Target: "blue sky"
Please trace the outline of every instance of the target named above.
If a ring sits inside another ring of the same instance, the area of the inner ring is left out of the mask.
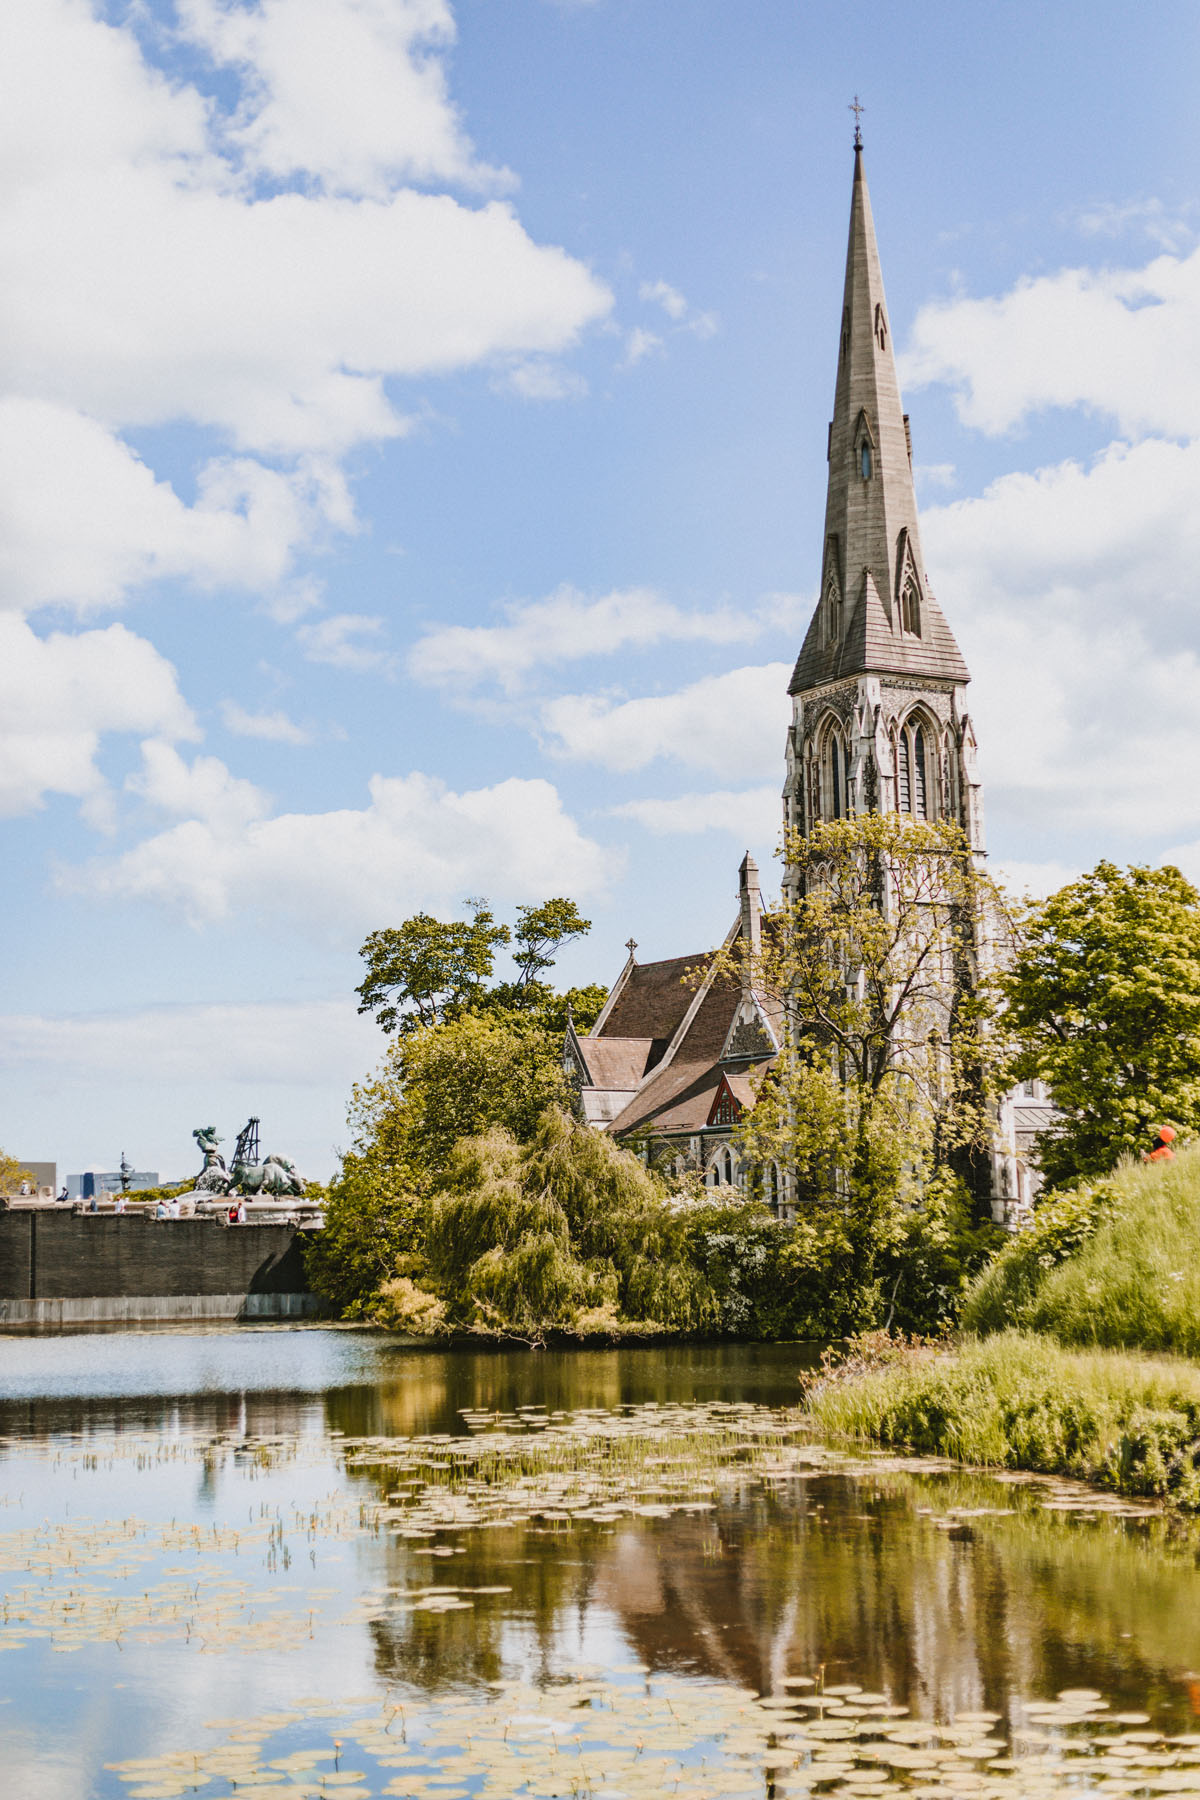
[[[192,1126],[262,1115],[265,1138],[315,1176],[331,1172],[350,1083],[377,1061],[383,1039],[353,1008],[361,938],[422,908],[449,916],[479,892],[498,908],[569,892],[596,922],[562,975],[611,980],[631,932],[647,959],[714,943],[728,924],[743,849],[772,870],[790,666],[815,595],[851,169],[849,99],[863,95],[867,166],[915,450],[930,577],[971,666],[992,856],[1018,880],[1043,888],[1098,860],[1174,860],[1200,878],[1200,688],[1195,597],[1200,555],[1200,147],[1195,105],[1200,17],[1193,5],[846,5],[682,0],[7,0],[0,89],[0,816],[4,837],[0,1144],[72,1169],[130,1159],[175,1175],[190,1167]]]

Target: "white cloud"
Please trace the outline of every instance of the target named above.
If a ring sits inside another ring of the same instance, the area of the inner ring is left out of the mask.
[[[369,804],[363,809],[262,818],[222,812],[222,783],[210,773],[204,777],[216,794],[207,818],[189,818],[120,855],[63,873],[63,885],[98,898],[148,900],[181,912],[197,926],[246,911],[342,938],[422,907],[457,906],[465,893],[485,891],[499,899],[525,899],[548,892],[565,892],[581,898],[603,890],[620,860],[584,835],[564,811],[555,787],[543,780],[509,779],[489,788],[457,793],[426,774],[371,778]],[[169,778],[162,783],[165,798],[172,794]]]
[[[181,78],[170,83],[142,59],[133,30],[98,20],[85,0],[8,0],[0,75],[0,390],[8,396],[0,436],[0,581],[18,603],[108,604],[128,587],[165,576],[286,591],[291,557],[318,532],[353,525],[352,503],[336,460],[354,446],[408,429],[385,383],[515,359],[535,372],[610,310],[610,291],[564,250],[533,243],[508,203],[467,206],[450,195],[390,187],[397,179],[484,180],[447,93],[442,59],[454,29],[446,0],[266,0],[249,7],[191,0],[185,24],[213,55],[237,65],[243,104],[235,118]],[[188,505],[133,454],[122,433],[178,423],[200,427],[237,455],[215,455],[207,439],[196,504]],[[296,177],[290,191],[263,193],[246,172]]]
[[[737,779],[766,780],[780,768],[789,714],[787,687],[793,665],[781,662],[741,668],[701,680],[675,693],[623,701],[599,695],[564,695],[545,704],[540,713],[548,747],[554,754],[625,772],[641,768],[661,757]]]
[[[941,381],[955,389],[958,411],[966,424],[992,434],[1011,430],[1039,408],[1080,406],[1115,419],[1124,434],[1200,435],[1200,252],[1161,256],[1142,269],[1106,270],[1071,269],[1020,282],[1001,298],[957,298],[926,305],[918,314],[900,373],[907,389]]]
[[[224,727],[235,735],[296,746],[306,745],[312,741],[311,734],[292,720],[280,709],[252,713],[233,700],[226,700],[221,703],[221,715]]]
[[[687,613],[649,589],[615,590],[595,600],[565,584],[541,600],[509,602],[502,608],[506,622],[495,626],[436,626],[429,629],[408,654],[407,671],[421,681],[460,689],[494,681],[511,693],[535,669],[674,640],[725,644],[753,638],[763,629],[764,618],[778,609],[779,597],[769,600],[762,609],[738,613],[725,609],[707,613]]]
[[[1170,214],[1162,201],[1155,197],[1120,203],[1110,202],[1098,204],[1078,215],[1074,222],[1078,230],[1088,236],[1120,236],[1132,230],[1141,232],[1161,249],[1177,252],[1189,246],[1195,239],[1195,228],[1182,218]]]
[[[455,39],[454,18],[446,0],[258,0],[258,4],[232,4],[230,0],[181,0],[178,11],[182,33],[203,47],[217,63],[237,68],[243,79],[242,104],[228,136],[253,170],[277,178],[309,173],[331,191],[378,195],[396,179],[476,184],[512,179],[479,165],[448,93],[444,67],[435,54]]]
[[[299,628],[297,636],[307,660],[348,671],[361,673],[390,669],[395,661],[392,654],[375,643],[385,632],[385,622],[380,616],[339,614]]]
[[[663,343],[661,336],[645,328],[636,327],[627,334],[624,366],[632,367],[649,355],[662,349]]]
[[[233,776],[221,759],[210,756],[197,756],[188,764],[171,744],[155,738],[142,743],[142,768],[129,776],[125,786],[159,811],[181,818],[196,818],[227,832],[264,817],[269,810],[269,797],[248,780]]]
[[[179,691],[174,667],[147,642],[120,625],[76,634],[55,633],[43,639],[15,615],[0,613],[0,816],[34,812],[50,793],[69,795],[88,803],[94,823],[106,823],[105,784],[96,760],[103,733],[155,733],[180,739],[198,736],[192,715]]]
[[[653,282],[643,282],[639,289],[639,297],[644,301],[658,304],[672,321],[678,322],[684,318],[688,311],[688,302],[680,292],[664,280],[659,279]]]
[[[1200,554],[1200,524],[1193,502],[1200,480],[1200,444],[1183,446],[1152,439],[1135,446],[1113,445],[1087,467],[1074,463],[1002,477],[978,497],[925,512],[923,530],[929,561],[976,676],[972,691],[986,790],[1012,819],[1147,836],[1200,822],[1200,796],[1179,773],[1200,761],[1200,661],[1195,630],[1194,573]]]
[[[211,459],[200,472],[197,503],[188,506],[127,447],[102,426],[74,410],[42,400],[11,398],[0,400],[0,605],[28,611],[50,603],[68,603],[81,610],[113,606],[130,590],[158,578],[185,577],[206,587],[224,583],[260,591],[271,590],[285,575],[293,553],[311,537],[322,517],[344,519],[340,485],[298,470],[285,475],[249,458]]]
[[[736,791],[720,790],[704,793],[692,793],[665,799],[652,798],[625,802],[610,809],[614,816],[632,819],[655,835],[693,835],[712,830],[727,831],[740,841],[757,843],[778,838],[782,830],[781,782],[770,785]]]
[[[560,364],[543,358],[522,361],[509,369],[492,384],[496,391],[511,393],[522,399],[537,401],[553,401],[587,396],[588,384],[584,377]]]

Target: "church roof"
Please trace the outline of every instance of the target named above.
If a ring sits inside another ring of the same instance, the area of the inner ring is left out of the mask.
[[[602,1036],[577,1039],[592,1083],[599,1088],[633,1091],[638,1086],[648,1069],[654,1040],[650,1037],[628,1038]]]
[[[856,145],[851,213],[834,412],[829,432],[829,471],[820,600],[801,649],[789,689],[793,694],[845,677],[871,672],[924,676],[963,684],[970,678],[957,643],[929,587],[921,551],[907,416],[903,413],[892,348],[891,331],[860,144]],[[918,592],[918,630],[904,629],[900,595],[911,570]]]

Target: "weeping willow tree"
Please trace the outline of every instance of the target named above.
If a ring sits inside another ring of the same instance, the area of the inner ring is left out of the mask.
[[[790,1174],[799,1198],[836,1214],[844,1230],[848,1277],[861,1296],[865,1317],[877,1310],[882,1271],[912,1234],[911,1214],[925,1204],[958,1208],[967,1226],[972,1169],[991,1149],[1000,1056],[986,972],[1008,915],[999,889],[978,867],[959,828],[890,813],[817,823],[807,835],[790,831],[784,846],[790,889],[780,909],[767,920],[748,974],[756,989],[784,997],[787,1023],[784,1049],[736,1131],[741,1152],[752,1164],[776,1163]]]
[[[714,1291],[689,1254],[687,1222],[669,1203],[664,1185],[634,1156],[556,1107],[545,1111],[531,1140],[523,1145],[499,1127],[454,1146],[443,1180],[428,1202],[423,1284],[443,1302],[445,1327],[537,1337],[550,1330],[589,1333],[640,1326],[644,1331],[701,1331],[717,1319]]]

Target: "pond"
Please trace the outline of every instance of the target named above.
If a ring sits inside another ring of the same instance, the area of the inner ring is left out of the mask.
[[[794,1410],[807,1351],[795,1346],[687,1347],[568,1353],[408,1351],[383,1336],[316,1327],[0,1339],[0,1791],[6,1800],[280,1796],[550,1797],[905,1796],[1154,1795],[1200,1792],[1200,1541],[1195,1528],[1039,1481],[1005,1480],[814,1443]]]

